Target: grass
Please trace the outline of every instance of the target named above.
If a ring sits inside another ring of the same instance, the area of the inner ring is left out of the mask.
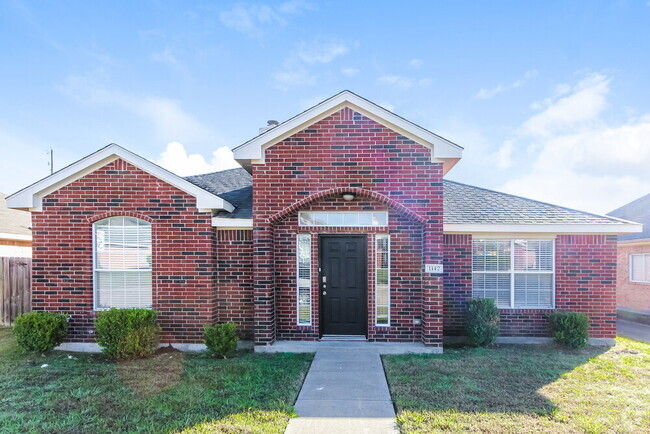
[[[283,432],[293,412],[293,405],[313,356],[302,354],[263,354],[241,353],[235,358],[226,360],[174,352],[161,353],[151,358],[118,364],[100,354],[86,354],[53,352],[45,356],[21,354],[12,336],[10,328],[0,327],[0,427],[1,432],[176,432],[205,433],[209,432],[252,433]]]
[[[650,432],[650,344],[619,338],[614,348],[590,347],[579,350],[567,350],[554,345],[511,345],[488,348],[445,348],[444,355],[412,355],[384,356],[383,360],[393,400],[397,410],[398,426],[402,432],[470,431],[475,432]]]

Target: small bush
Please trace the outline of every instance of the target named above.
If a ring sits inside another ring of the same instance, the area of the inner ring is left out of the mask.
[[[570,348],[581,348],[585,346],[588,340],[589,318],[586,314],[582,313],[566,311],[555,311],[548,315],[550,331],[555,341]]]
[[[145,357],[154,353],[158,347],[160,327],[156,325],[157,313],[152,309],[121,309],[113,308],[109,310],[98,312],[96,323],[97,342],[102,346],[105,353],[117,359],[132,359]]]
[[[236,324],[232,323],[221,323],[223,324],[208,325],[204,325],[204,335],[207,348],[213,354],[226,358],[235,354],[238,340],[236,332]]]
[[[475,346],[487,346],[493,344],[499,333],[499,312],[493,299],[486,298],[484,299],[473,299],[469,301],[467,312],[467,335]]]
[[[26,352],[46,352],[61,344],[67,333],[68,327],[67,316],[63,314],[51,312],[32,312],[22,314],[17,317],[14,323],[13,332],[20,347]]]

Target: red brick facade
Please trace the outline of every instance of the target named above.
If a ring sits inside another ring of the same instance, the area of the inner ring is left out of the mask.
[[[612,338],[616,336],[616,236],[592,235],[557,235],[555,242],[556,259],[555,288],[555,308],[559,310],[568,310],[586,313],[591,319],[590,336],[596,338]],[[444,307],[445,311],[444,330],[445,336],[461,336],[465,334],[464,312],[467,300],[471,298],[472,290],[472,235],[445,235],[445,246]],[[501,309],[501,336],[540,337],[548,336],[547,319],[548,309]]]
[[[319,322],[319,303],[318,260],[319,234],[343,233],[362,234],[367,236],[368,256],[367,276],[368,288],[367,324],[369,341],[412,341],[419,342],[421,338],[421,328],[413,322],[421,320],[422,304],[421,293],[422,277],[422,224],[390,209],[388,228],[339,228],[323,227],[299,228],[297,214],[280,221],[274,228],[275,242],[274,246],[276,298],[277,340],[315,340],[320,337]],[[390,234],[391,250],[391,322],[390,327],[375,325],[375,234]],[[297,300],[296,285],[296,237],[297,233],[310,233],[312,241],[312,326],[297,326],[296,311]],[[344,202],[338,196],[325,198],[310,205],[303,210],[316,211],[334,210],[347,211],[370,210],[374,211],[387,210],[386,206],[371,200],[360,199],[351,203]]]
[[[32,222],[34,244],[32,302],[33,310],[57,310],[71,315],[69,340],[75,342],[93,342],[93,296],[92,223],[106,217],[117,215],[137,217],[151,222],[153,254],[153,306],[159,313],[159,322],[163,329],[163,342],[202,343],[202,324],[212,323],[215,311],[215,274],[216,268],[214,235],[210,214],[197,211],[193,197],[122,160],[116,160],[44,197],[42,212],[33,213]]]
[[[317,323],[309,330],[290,325],[290,317],[295,315],[295,277],[284,274],[278,262],[291,263],[291,258],[284,258],[280,248],[294,253],[296,228],[295,213],[300,207],[295,204],[313,196],[320,197],[319,192],[341,189],[319,205],[324,209],[352,208],[359,204],[344,204],[340,194],[347,189],[371,192],[386,199],[384,208],[406,209],[423,221],[415,238],[424,251],[418,258],[407,254],[408,270],[419,270],[407,281],[416,299],[424,297],[425,305],[417,299],[406,315],[398,308],[399,323],[388,330],[377,331],[374,327],[369,328],[371,338],[421,341],[429,345],[442,345],[442,291],[440,278],[421,274],[423,256],[430,262],[442,261],[442,164],[431,162],[430,150],[348,108],[344,108],[269,148],[265,153],[265,164],[253,166],[255,257],[256,339],[259,344],[271,343],[277,338],[314,338],[318,336]],[[410,223],[403,228],[394,217],[388,229],[395,237],[398,247],[414,229]],[[273,216],[288,214],[285,220],[274,221]],[[313,232],[326,233],[329,228],[313,228]],[[419,319],[423,325],[413,326],[413,319]],[[395,302],[403,296],[397,293]]]
[[[472,236],[467,234],[443,234],[443,163],[432,162],[430,149],[346,107],[266,149],[263,164],[253,164],[253,229],[214,230],[211,213],[197,210],[196,198],[120,159],[112,162],[44,197],[42,212],[33,212],[33,305],[35,310],[56,310],[71,314],[70,341],[93,342],[93,317],[92,223],[104,217],[122,215],[137,217],[152,223],[153,307],[158,311],[164,342],[202,343],[202,325],[230,321],[238,324],[240,338],[267,345],[279,340],[317,340],[321,335],[319,320],[318,244],[320,234],[345,233],[366,235],[368,252],[367,296],[368,340],[420,342],[430,346],[442,346],[442,336],[464,336],[466,304],[472,293]],[[615,337],[616,236],[595,235],[557,235],[556,240],[556,308],[585,312],[592,318],[591,337]],[[388,211],[388,227],[299,227],[298,211]],[[296,247],[298,234],[312,234],[312,313],[310,325],[297,325]],[[375,238],[377,234],[390,234],[390,326],[375,325]],[[501,329],[504,336],[547,337],[546,309],[502,309]],[[444,263],[444,275],[423,273],[423,265]],[[354,201],[342,200],[344,191],[356,194]]]
[[[217,267],[216,312],[215,322],[233,322],[237,324],[239,337],[246,340],[253,340],[253,289],[252,257],[253,253],[252,230],[217,230],[217,242],[216,251]]]

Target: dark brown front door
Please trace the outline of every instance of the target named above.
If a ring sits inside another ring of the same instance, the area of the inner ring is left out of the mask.
[[[365,235],[320,235],[320,277],[321,335],[367,335],[367,243]]]

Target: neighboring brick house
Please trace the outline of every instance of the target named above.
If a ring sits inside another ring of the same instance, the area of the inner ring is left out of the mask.
[[[594,215],[449,181],[443,178],[461,158],[462,148],[346,90],[234,149],[235,157],[244,168],[181,178],[116,145],[110,145],[9,197],[10,206],[33,211],[34,245],[33,308],[71,314],[71,343],[92,342],[94,311],[114,306],[152,307],[158,311],[165,341],[187,348],[201,345],[202,324],[229,321],[237,322],[241,336],[260,346],[283,340],[358,339],[380,342],[418,342],[442,351],[443,339],[463,336],[465,303],[472,297],[495,297],[502,314],[502,341],[541,340],[547,337],[546,314],[555,308],[585,312],[591,317],[590,336],[606,343],[616,336],[616,234],[640,231],[640,225],[610,217]]]
[[[639,222],[643,224],[644,228],[643,232],[618,235],[618,244],[617,305],[621,316],[650,323],[650,193],[609,213],[610,216]]]

